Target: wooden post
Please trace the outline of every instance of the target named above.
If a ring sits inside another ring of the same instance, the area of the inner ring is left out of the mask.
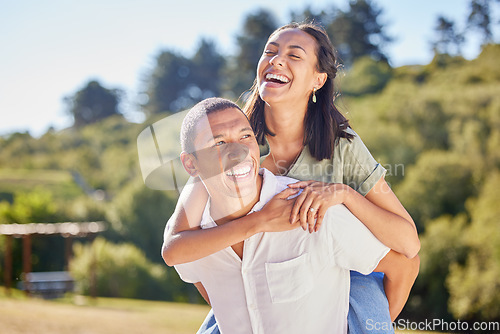
[[[5,264],[4,273],[4,277],[5,291],[7,296],[10,296],[10,290],[12,283],[12,236],[10,235],[6,235],[5,253],[4,266]]]
[[[68,271],[69,271],[69,264],[71,260],[72,256],[72,250],[73,238],[70,236],[69,236],[65,238],[65,270]]]
[[[91,235],[90,240],[91,240],[90,247],[91,254],[90,275],[90,294],[93,299],[97,299],[97,256],[95,248],[96,248],[95,243],[95,235]]]
[[[30,287],[28,282],[27,281],[26,277],[31,271],[32,266],[31,265],[31,236],[30,234],[27,234],[23,235],[23,280],[25,292],[28,296],[29,294]]]

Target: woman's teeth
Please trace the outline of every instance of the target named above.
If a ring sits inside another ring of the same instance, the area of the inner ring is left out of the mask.
[[[285,76],[271,73],[268,73],[266,76],[266,80],[274,80],[278,81],[282,83],[288,83],[290,80],[286,77]]]

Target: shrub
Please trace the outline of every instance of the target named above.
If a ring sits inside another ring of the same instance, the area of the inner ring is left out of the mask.
[[[378,92],[382,90],[390,79],[392,74],[392,69],[385,61],[377,61],[367,56],[361,58],[354,63],[352,68],[342,84],[341,89],[345,94],[357,96],[365,94],[370,94]]]
[[[147,260],[143,252],[131,244],[113,244],[98,236],[92,244],[85,245],[78,243],[74,245],[74,257],[70,263],[70,271],[76,282],[77,292],[88,295],[92,294],[92,283],[95,282],[94,288],[97,295],[105,297],[135,298],[157,300],[186,300],[181,296],[186,294],[187,285],[182,284],[174,269],[158,264],[154,264]]]

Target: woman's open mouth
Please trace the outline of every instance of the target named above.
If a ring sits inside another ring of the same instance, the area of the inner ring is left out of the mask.
[[[265,77],[266,81],[274,83],[282,84],[286,84],[291,81],[290,80],[290,79],[283,75],[276,74],[272,73],[268,73]]]

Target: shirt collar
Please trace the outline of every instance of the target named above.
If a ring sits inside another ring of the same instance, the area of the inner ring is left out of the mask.
[[[268,170],[264,168],[260,168],[259,174],[263,176],[262,188],[261,189],[259,201],[255,204],[249,213],[261,210],[268,201],[276,194],[276,190],[278,183],[276,176]]]
[[[259,201],[253,206],[249,213],[261,210],[268,201],[275,195],[278,184],[278,181],[275,175],[266,169],[261,167],[258,174],[263,175],[262,189],[261,189]],[[211,205],[210,198],[206,205],[203,213],[201,222],[200,227],[204,229],[216,227],[217,225],[210,215],[210,203]]]

